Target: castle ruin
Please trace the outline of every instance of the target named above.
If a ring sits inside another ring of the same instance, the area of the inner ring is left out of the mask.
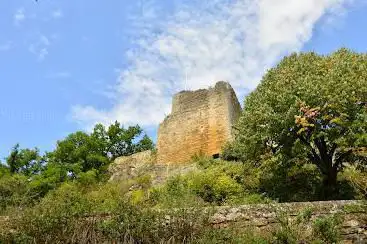
[[[240,116],[241,108],[236,95],[229,83],[221,81],[216,84],[213,88],[197,90],[198,91],[184,91],[180,92],[173,97],[172,111],[159,126],[158,133],[157,148],[158,152],[157,157],[157,162],[161,164],[180,164],[189,162],[194,154],[202,154],[209,156],[217,157],[225,143],[232,139],[232,126]]]

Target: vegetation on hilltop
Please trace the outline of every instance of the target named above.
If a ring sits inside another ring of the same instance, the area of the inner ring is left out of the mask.
[[[109,177],[106,173],[108,165],[117,157],[130,155],[134,153],[154,148],[152,140],[143,133],[142,129],[138,126],[132,126],[125,129],[117,122],[106,128],[100,124],[96,125],[92,133],[89,134],[81,131],[68,135],[65,139],[58,141],[55,150],[41,155],[38,149],[20,149],[19,144],[13,148],[5,163],[1,165],[0,174],[0,205],[2,212],[8,207],[17,207],[21,208],[31,206],[47,195],[49,191],[54,190],[68,182],[79,182],[84,183],[99,182],[103,182]]]
[[[367,55],[354,53],[344,48],[328,56],[320,56],[314,53],[294,54],[285,58],[265,75],[258,88],[245,99],[245,108],[236,127],[236,139],[224,148],[222,161],[196,155],[193,159],[198,169],[187,174],[172,177],[164,184],[153,187],[150,172],[122,182],[108,182],[107,167],[115,158],[154,148],[153,142],[145,135],[139,126],[124,128],[117,122],[107,128],[97,124],[92,133],[76,132],[59,141],[54,151],[42,154],[36,149],[21,149],[17,144],[0,168],[0,209],[4,218],[0,219],[0,243],[98,243],[102,242],[141,243],[296,243],[302,241],[318,243],[329,243],[338,241],[337,220],[330,217],[314,221],[312,236],[303,237],[302,224],[281,223],[280,229],[265,233],[258,233],[251,230],[225,229],[214,229],[209,225],[208,216],[202,214],[202,207],[256,203],[337,199],[367,199],[367,151]]]

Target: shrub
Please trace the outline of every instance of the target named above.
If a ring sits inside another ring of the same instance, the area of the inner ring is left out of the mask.
[[[319,238],[325,243],[331,244],[340,241],[340,236],[339,227],[342,222],[342,217],[338,215],[332,215],[334,216],[329,216],[316,219],[313,224],[313,232],[315,237]]]
[[[284,163],[284,159],[281,157],[270,157],[262,162],[261,166],[259,168],[260,191],[265,192],[267,196],[280,202],[303,201],[312,201],[321,199],[319,195],[321,182],[320,176],[316,167],[312,165],[297,161],[293,162]]]
[[[208,219],[209,213],[204,215],[201,209],[161,211],[153,211],[149,209],[144,209],[122,202],[119,208],[114,214],[112,219],[102,222],[99,228],[109,240],[122,243],[183,243],[181,242],[189,243],[195,240],[208,225]]]
[[[48,195],[38,204],[35,207],[27,209],[19,214],[13,213],[11,227],[14,231],[14,235],[11,237],[14,241],[26,239],[39,243],[54,243],[67,242],[67,235],[72,235],[79,225],[77,219],[89,213],[91,209],[91,205],[75,185],[65,184],[57,190]]]
[[[17,207],[23,207],[32,204],[32,199],[31,195],[27,194],[29,189],[27,179],[27,177],[20,175],[10,175],[7,174],[0,177],[0,211],[3,212],[6,208],[10,206]]]
[[[235,243],[262,244],[266,244],[270,242],[267,237],[262,235],[254,230],[250,229],[236,229],[232,227],[229,227],[224,229],[217,228],[213,228],[207,229],[199,236],[195,242],[200,244],[215,243],[220,244]]]
[[[114,211],[119,205],[119,203],[124,196],[128,193],[131,186],[134,182],[111,182],[97,186],[96,185],[94,189],[86,193],[87,200],[91,202],[92,208],[92,213],[109,213]]]
[[[149,174],[145,174],[145,175],[140,176],[135,179],[135,180],[137,184],[138,185],[143,189],[148,189],[152,184],[152,180],[150,175]]]
[[[194,193],[200,197],[205,201],[211,203],[215,203],[220,205],[230,198],[239,194],[243,191],[242,186],[233,179],[224,173],[212,171],[204,171],[206,172],[193,174],[190,178],[189,183],[189,187]]]
[[[346,169],[340,177],[348,181],[353,188],[356,193],[356,198],[359,199],[367,199],[367,172],[365,172],[361,170],[359,170],[355,167],[347,167]]]
[[[157,208],[175,208],[194,207],[203,206],[205,205],[204,201],[193,192],[191,190],[189,187],[188,178],[183,176],[176,176],[169,179],[164,185],[159,187],[153,188],[149,191],[149,202]]]

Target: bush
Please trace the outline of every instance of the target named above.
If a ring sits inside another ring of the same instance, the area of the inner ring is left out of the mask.
[[[367,199],[367,172],[365,172],[361,170],[359,170],[355,167],[350,166],[350,167],[345,168],[347,169],[342,173],[341,178],[347,180],[351,186],[354,190],[355,194],[355,198],[360,199]]]
[[[76,230],[79,225],[77,219],[90,213],[91,205],[79,190],[73,185],[69,184],[65,184],[57,190],[48,195],[38,204],[35,207],[27,209],[19,214],[13,212],[11,227],[14,231],[14,236],[10,237],[16,242],[25,239],[34,241],[37,243],[57,243],[66,242],[71,234]]]
[[[114,211],[119,205],[119,203],[124,196],[128,193],[131,186],[135,182],[111,182],[99,185],[90,191],[85,193],[87,198],[91,202],[92,208],[91,213],[95,214],[96,213],[110,213]]]
[[[207,172],[193,174],[190,178],[189,183],[189,188],[197,195],[207,202],[221,205],[225,202],[232,197],[239,195],[243,190],[242,186],[233,179],[224,173],[221,173],[213,171],[205,171]]]
[[[164,185],[160,187],[152,188],[149,192],[149,200],[150,204],[151,204],[157,208],[178,208],[193,207],[206,206],[205,202],[193,192],[190,190],[189,185],[188,178],[183,176],[176,176],[169,179]]]
[[[37,193],[33,192],[30,188],[28,182],[28,178],[23,175],[12,175],[8,174],[10,175],[5,175],[1,176],[0,181],[0,211],[3,212],[8,208],[15,208],[20,209],[29,206],[33,205],[38,198]]]
[[[142,209],[136,206],[121,202],[120,208],[114,213],[113,218],[100,224],[100,228],[104,234],[108,239],[123,243],[191,243],[208,227],[209,212],[204,215],[201,209],[180,210],[160,211],[154,211],[147,209]]]
[[[332,215],[334,216],[329,216],[316,219],[313,224],[313,230],[314,236],[318,238],[325,243],[331,244],[340,241],[340,236],[339,227],[342,222],[342,217],[338,215]]]
[[[311,234],[304,230],[306,230],[312,216],[312,209],[306,208],[298,214],[297,218],[292,219],[291,220],[285,211],[279,210],[276,211],[277,215],[277,219],[280,225],[279,227],[273,231],[273,243],[280,244],[293,244],[307,242],[305,241],[313,238],[309,235]]]
[[[195,242],[201,244],[214,243],[218,244],[223,243],[221,244],[234,243],[258,244],[266,244],[270,242],[267,237],[262,235],[251,229],[241,229],[239,230],[232,227],[229,227],[224,229],[216,228],[211,228],[206,230],[199,236]]]
[[[319,192],[320,192],[321,180],[318,170],[315,166],[301,162],[292,162],[284,163],[285,160],[281,157],[271,157],[268,159],[264,160],[259,168],[260,191],[265,192],[267,196],[280,202],[305,201],[314,201],[320,199]]]

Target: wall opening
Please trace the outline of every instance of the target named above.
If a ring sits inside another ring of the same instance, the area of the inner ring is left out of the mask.
[[[219,159],[220,158],[220,154],[219,153],[217,154],[212,155],[213,159]]]

